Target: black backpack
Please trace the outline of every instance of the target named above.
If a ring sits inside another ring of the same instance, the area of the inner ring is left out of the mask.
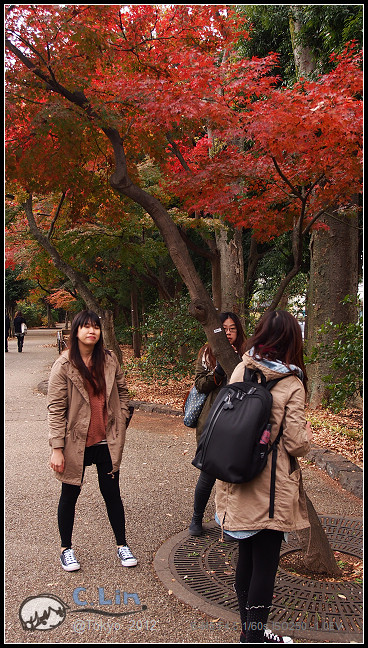
[[[263,470],[267,463],[269,452],[273,452],[270,494],[270,509],[269,516],[273,518],[277,452],[277,447],[283,431],[281,426],[276,439],[271,446],[261,438],[270,431],[269,419],[273,399],[270,391],[277,382],[291,374],[286,374],[268,382],[261,371],[245,368],[243,382],[230,383],[221,388],[209,412],[192,464],[199,469],[220,480],[231,483],[242,483],[250,481]],[[260,375],[261,383],[257,382],[257,375]]]

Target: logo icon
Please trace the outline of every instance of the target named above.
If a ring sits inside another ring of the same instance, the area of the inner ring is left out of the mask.
[[[57,627],[62,624],[66,616],[66,610],[70,608],[57,596],[50,594],[39,594],[41,595],[29,597],[23,601],[19,609],[19,617],[24,630],[49,630]]]

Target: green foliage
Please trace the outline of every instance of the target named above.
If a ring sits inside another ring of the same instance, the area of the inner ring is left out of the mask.
[[[145,349],[141,358],[132,361],[139,369],[145,378],[158,379],[165,381],[173,378],[179,381],[190,374],[193,370],[196,357],[200,348],[206,341],[202,327],[188,312],[189,296],[183,296],[167,304],[159,301],[155,308],[147,316],[145,325],[142,330],[142,334],[146,339]]]
[[[39,327],[44,325],[45,315],[45,308],[40,304],[31,304],[25,301],[17,304],[17,309],[21,311],[27,323],[27,328]]]
[[[363,5],[352,5],[307,5],[303,6],[303,16],[304,22],[302,32],[302,42],[312,48],[320,69],[324,72],[332,68],[329,58],[332,53],[341,53],[347,41],[356,40],[361,47],[363,42]]]
[[[303,45],[308,47],[313,53],[320,72],[324,73],[331,69],[331,64],[329,58],[332,52],[341,52],[348,41],[355,40],[361,45],[363,40],[363,5],[317,5],[298,5],[299,15],[302,19],[301,32],[298,37]],[[236,8],[249,17],[252,27],[249,40],[240,41],[239,46],[244,55],[262,57],[272,51],[280,54],[280,69],[276,70],[287,84],[295,80],[295,66],[290,35],[289,20],[292,5],[241,5]]]
[[[14,270],[10,268],[6,268],[5,273],[5,304],[8,309],[14,309],[19,301],[27,297],[30,291],[34,287],[34,283],[27,279],[20,279],[18,278],[22,270],[21,266],[16,266]]]
[[[268,244],[259,245],[259,252],[264,255],[259,261],[255,283],[252,289],[247,327],[247,335],[251,335],[260,317],[269,306],[281,282],[293,266],[290,235],[288,233],[280,236],[273,242],[272,246]],[[283,296],[283,300],[279,303],[277,308],[282,308],[290,311],[300,321],[304,321],[305,309],[305,297],[307,289],[309,259],[309,237],[304,240],[302,265],[301,270],[290,282]]]
[[[290,5],[240,5],[236,7],[240,14],[245,14],[249,19],[251,24],[250,39],[246,40],[240,39],[238,46],[243,55],[249,57],[260,57],[265,56],[272,52],[278,53],[280,57],[280,69],[276,69],[274,73],[281,74],[285,78],[295,78],[295,67],[289,29],[289,17]]]
[[[332,343],[323,343],[318,347],[313,347],[309,362],[317,362],[323,359],[328,361],[331,369],[330,373],[322,378],[329,393],[328,407],[338,412],[351,405],[354,398],[363,394],[363,319],[361,315],[356,323],[344,324],[333,324],[329,319],[318,333],[333,340]]]

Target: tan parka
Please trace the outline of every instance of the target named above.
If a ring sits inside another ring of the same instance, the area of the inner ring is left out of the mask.
[[[277,459],[274,517],[269,517],[270,480],[271,476],[271,452],[265,469],[251,481],[243,484],[231,484],[217,480],[216,485],[216,513],[223,529],[231,531],[273,529],[286,532],[309,527],[309,523],[299,464],[296,457],[303,456],[308,453],[310,446],[306,430],[305,407],[305,391],[302,381],[296,376],[292,374],[275,384],[272,390],[273,402],[270,419],[272,425],[270,443],[276,438],[281,424],[283,424],[283,434],[279,443]],[[280,377],[280,373],[261,364],[246,353],[243,357],[243,361],[236,367],[229,382],[243,381],[245,365],[252,369],[258,368],[263,371],[267,381]]]
[[[49,443],[52,448],[63,448],[65,463],[64,473],[55,473],[56,478],[63,482],[75,485],[81,485],[82,479],[85,446],[91,414],[88,392],[84,386],[82,377],[77,369],[69,360],[69,352],[66,351],[57,359],[52,367],[49,379],[47,404],[48,412]],[[112,462],[112,472],[119,470],[125,441],[126,427],[126,421],[129,414],[128,406],[129,402],[129,396],[124,374],[114,353],[106,351],[105,372],[106,394],[106,402],[108,419],[107,423],[106,436]]]

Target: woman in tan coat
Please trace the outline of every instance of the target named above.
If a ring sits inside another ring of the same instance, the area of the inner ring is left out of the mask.
[[[197,423],[196,432],[197,445],[201,435],[210,409],[222,385],[226,384],[227,378],[224,371],[214,356],[210,345],[207,343],[200,349],[196,364],[194,384],[198,392],[208,394]],[[201,471],[195,490],[193,515],[189,530],[191,535],[198,536],[203,533],[202,521],[205,509],[216,480],[211,476]],[[239,361],[246,348],[246,338],[239,318],[234,312],[222,312],[219,316],[228,340],[239,355]]]
[[[303,358],[303,345],[300,325],[294,317],[285,311],[271,311],[262,318],[247,345],[248,350],[232,374],[230,382],[242,381],[245,367],[254,370],[261,370],[268,381],[280,377],[283,373],[288,376],[275,384],[272,390],[273,401],[270,419],[271,429],[270,444],[274,441],[282,423],[283,431],[279,444],[277,460],[274,512],[271,518],[269,509],[270,497],[271,454],[264,470],[251,481],[243,484],[231,484],[220,481],[216,483],[216,519],[226,533],[239,540],[239,552],[235,582],[242,625],[241,643],[292,643],[291,637],[279,637],[265,628],[272,603],[275,579],[278,566],[281,544],[285,533],[298,529],[307,528],[309,524],[299,465],[296,457],[306,455],[310,448],[311,436],[310,424],[306,422],[304,413],[307,379]]]
[[[61,565],[65,571],[74,571],[81,568],[72,548],[72,536],[76,503],[80,493],[86,466],[96,464],[100,490],[105,502],[110,523],[116,539],[118,556],[123,566],[133,567],[138,563],[126,543],[124,509],[120,494],[119,479],[119,469],[124,446],[127,420],[129,415],[129,397],[124,375],[115,355],[104,349],[100,319],[95,312],[87,310],[76,315],[73,321],[69,341],[69,350],[64,352],[55,362],[50,373],[48,392],[48,409],[49,443],[52,449],[50,464],[56,476],[63,484],[58,509],[58,522],[61,539]]]

